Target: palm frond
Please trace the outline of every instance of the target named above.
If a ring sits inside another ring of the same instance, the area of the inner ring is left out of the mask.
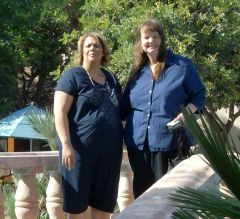
[[[9,184],[5,184],[2,188],[4,193],[5,201],[5,211],[9,218],[14,219],[16,218],[15,211],[15,190],[14,186],[8,183]]]
[[[192,219],[197,218],[193,212],[190,212],[184,209],[179,209],[177,210],[172,213],[172,217],[170,218],[175,219],[183,219],[190,218]]]
[[[187,218],[197,218],[199,217],[208,219],[215,218],[213,219],[228,217],[232,219],[240,218],[240,176],[240,155],[231,139],[231,145],[229,140],[225,138],[217,123],[210,122],[210,119],[205,115],[200,116],[201,123],[197,122],[194,114],[187,109],[182,109],[185,120],[185,126],[195,139],[199,147],[199,151],[204,155],[207,161],[215,171],[220,176],[227,186],[228,188],[236,197],[231,197],[216,190],[220,188],[206,190],[187,188],[180,188],[170,195],[170,199],[174,201],[174,205],[178,207],[172,214],[172,218],[176,219]]]
[[[175,206],[180,207],[174,213],[174,215],[189,214],[193,215],[196,214],[202,218],[206,217],[207,218],[227,217],[234,218],[240,218],[240,202],[234,197],[230,197],[218,191],[213,189],[203,190],[204,189],[199,190],[190,188],[180,188],[176,190],[176,193],[171,195],[170,199],[176,203]]]
[[[47,141],[49,146],[50,146],[51,150],[58,150],[57,139],[57,133],[55,128],[54,115],[52,109],[48,108],[44,109],[40,109],[39,111],[31,111],[24,115],[26,116],[26,117],[29,121],[35,131],[45,137]]]
[[[231,146],[229,140],[225,141],[217,124],[210,123],[208,119],[203,116],[200,117],[201,119],[202,126],[199,125],[194,116],[191,112],[186,109],[183,109],[183,112],[185,120],[185,124],[190,133],[191,133],[197,142],[199,146],[201,151],[209,162],[214,170],[216,171],[223,180],[234,195],[240,200],[240,187],[239,189],[240,181],[240,173],[239,156],[239,152],[235,149],[236,147]]]

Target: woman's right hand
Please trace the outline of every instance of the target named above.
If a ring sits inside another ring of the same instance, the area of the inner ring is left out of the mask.
[[[72,147],[72,145],[62,145],[62,165],[66,167],[69,171],[73,169],[75,165],[75,160],[74,151]]]

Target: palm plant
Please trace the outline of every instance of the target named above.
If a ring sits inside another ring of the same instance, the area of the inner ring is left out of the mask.
[[[5,181],[6,182],[1,182],[3,191],[4,192],[5,202],[5,212],[8,217],[12,219],[16,219],[17,218],[15,214],[15,201],[16,185],[17,185],[20,178],[20,176],[17,172],[13,172],[15,173],[12,173],[12,178],[13,182],[9,182]],[[45,206],[46,200],[46,189],[49,180],[46,172],[35,175],[37,176],[36,177],[37,187],[38,188],[40,196],[39,203],[39,207],[40,211],[38,219],[48,219],[49,217]]]
[[[35,131],[43,136],[46,140],[52,151],[57,150],[58,150],[57,139],[57,133],[55,127],[54,119],[54,115],[52,109],[47,108],[45,109],[41,109],[38,111],[31,111],[29,112],[25,115],[29,121]]]
[[[219,127],[216,123],[209,122],[210,120],[205,116],[200,116],[201,122],[201,126],[196,120],[193,114],[185,108],[183,111],[186,126],[197,142],[201,153],[203,154],[207,161],[224,182],[233,195],[232,197],[225,194],[215,189],[206,189],[180,188],[175,191],[177,192],[170,195],[170,199],[175,202],[175,204],[178,208],[172,213],[172,218],[176,219],[197,218],[200,216],[202,218],[222,218],[226,217],[234,219],[236,218],[240,218],[240,165],[240,159],[239,154],[232,140],[226,140]]]
[[[36,175],[37,186],[39,193],[40,197],[39,202],[39,207],[40,211],[38,219],[48,219],[49,217],[46,207],[46,189],[49,182],[48,172],[44,172]]]
[[[5,210],[6,216],[7,214],[9,218],[14,219],[16,218],[15,211],[15,196],[14,198],[16,188],[15,187],[14,183],[12,183],[8,182],[4,184],[3,187],[2,187],[5,199],[5,203],[4,208],[5,206]]]
[[[35,131],[43,136],[46,140],[52,151],[58,150],[57,137],[57,133],[55,128],[54,115],[52,109],[48,108],[44,109],[40,109],[39,111],[32,111],[28,113],[25,115]],[[46,189],[49,179],[48,180],[48,175],[46,173],[42,173],[37,175],[37,185],[40,195],[40,199],[39,203],[40,213],[38,218],[41,218],[48,219],[49,217],[45,206],[46,202]]]

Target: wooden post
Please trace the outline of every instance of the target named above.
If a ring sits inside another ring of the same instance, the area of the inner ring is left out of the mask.
[[[15,151],[14,142],[14,138],[8,138],[8,152],[14,152]]]

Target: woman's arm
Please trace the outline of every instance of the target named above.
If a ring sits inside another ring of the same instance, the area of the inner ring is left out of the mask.
[[[187,91],[189,98],[189,102],[186,107],[193,113],[203,110],[205,102],[206,96],[206,90],[204,85],[203,82],[198,74],[196,69],[192,62],[189,59],[189,62],[187,66],[185,81],[184,86],[186,91]],[[173,120],[184,120],[182,113],[181,113]]]
[[[67,116],[72,104],[73,100],[73,96],[61,91],[57,91],[55,92],[54,101],[54,106],[55,124],[58,135],[62,144],[62,165],[65,165],[68,170],[70,170],[74,168],[75,159],[74,158],[74,152],[71,143],[70,135],[69,130],[69,123],[68,118]]]

